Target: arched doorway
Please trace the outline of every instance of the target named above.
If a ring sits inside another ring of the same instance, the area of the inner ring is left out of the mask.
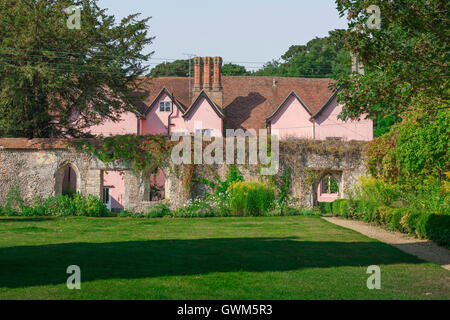
[[[77,183],[77,179],[75,171],[71,166],[65,168],[64,173],[62,185],[62,195],[66,195],[73,196],[76,192]]]
[[[79,191],[79,173],[77,169],[74,165],[70,164],[64,164],[56,171],[55,178],[55,196],[61,195],[65,195],[72,196]]]

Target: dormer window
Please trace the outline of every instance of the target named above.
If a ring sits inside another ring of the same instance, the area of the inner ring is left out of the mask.
[[[159,111],[162,112],[171,112],[172,107],[172,103],[169,101],[161,101],[159,104]]]

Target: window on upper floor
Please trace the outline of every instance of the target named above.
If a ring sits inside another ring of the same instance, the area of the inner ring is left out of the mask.
[[[159,111],[162,112],[171,112],[172,108],[172,103],[169,101],[161,101],[159,104]]]

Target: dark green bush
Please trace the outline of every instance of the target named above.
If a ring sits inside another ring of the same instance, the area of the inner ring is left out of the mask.
[[[445,214],[437,215],[439,214],[428,214],[425,224],[425,231],[426,237],[432,240],[440,245],[450,246],[450,214],[443,215]]]
[[[338,199],[336,200],[331,203],[331,207],[333,215],[337,216],[340,215],[340,204],[342,200],[343,199]]]
[[[418,237],[417,228],[417,224],[418,220],[421,216],[421,213],[416,211],[417,212],[411,212],[406,219],[406,227],[409,234],[417,235]]]
[[[450,214],[437,214],[426,212],[420,212],[410,208],[394,208],[386,206],[381,206],[374,202],[359,200],[338,199],[331,203],[331,208],[334,215],[339,215],[345,217],[351,217],[368,222],[375,223],[384,226],[390,230],[403,232],[413,234],[421,238],[429,239],[435,241],[437,244],[450,246]],[[321,212],[326,212],[325,203],[319,203]]]
[[[387,222],[387,226],[389,230],[405,232],[405,230],[401,223],[403,217],[406,213],[404,209],[394,208],[390,208],[391,210],[388,214],[389,218]]]
[[[339,211],[340,215],[346,218],[350,217],[349,209],[349,205],[350,201],[349,199],[339,199],[341,200],[340,202]]]
[[[331,206],[332,202],[318,202],[318,205],[321,213],[326,214],[331,213]]]

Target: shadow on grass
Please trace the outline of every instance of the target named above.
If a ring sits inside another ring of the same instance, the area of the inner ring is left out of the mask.
[[[345,266],[361,266],[406,263],[421,263],[422,261],[388,245],[376,241],[360,242],[321,242],[301,241],[297,238],[230,238],[179,240],[157,240],[101,243],[69,243],[33,246],[21,246],[0,248],[0,287],[18,288],[30,286],[64,284],[67,279],[66,269],[70,265],[78,265],[81,269],[82,281],[87,281],[116,278],[130,279],[135,278],[205,274],[216,272],[229,272],[240,271],[253,272],[298,270],[304,268],[323,268]]]

